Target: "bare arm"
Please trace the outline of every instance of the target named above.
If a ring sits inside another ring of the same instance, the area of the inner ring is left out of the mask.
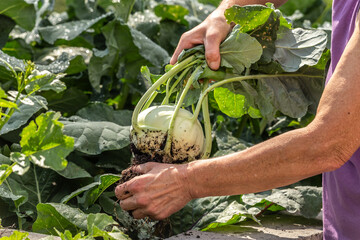
[[[171,59],[170,63],[175,64],[179,55],[182,50],[191,48],[197,45],[204,44],[205,48],[205,53],[207,62],[210,67],[215,70],[219,68],[220,62],[220,58],[219,47],[221,42],[225,39],[232,27],[231,25],[227,23],[224,14],[225,10],[230,7],[234,5],[264,4],[268,2],[268,0],[223,0],[217,9],[213,12],[200,24],[196,27],[189,31],[183,34],[175,51]],[[288,0],[273,0],[272,2],[277,6],[279,6]]]
[[[213,159],[197,161],[182,165],[174,165],[150,163],[138,166],[136,170],[144,174],[116,188],[116,195],[121,200],[121,207],[126,210],[133,210],[134,217],[139,218],[150,216],[156,219],[162,219],[181,209],[186,203],[192,199],[206,196],[242,194],[252,192],[257,192],[290,184],[302,179],[324,172],[334,170],[342,166],[360,146],[360,122],[358,118],[360,111],[360,60],[360,21],[358,17],[354,33],[347,46],[329,83],[326,87],[320,102],[317,115],[313,122],[305,128],[289,132],[252,147],[245,151]]]
[[[309,127],[289,132],[257,145],[245,151],[214,159],[190,163],[188,167],[188,181],[191,185],[190,189],[192,198],[214,195],[240,194],[261,191],[290,184],[302,179],[324,172],[335,170],[344,164],[360,146],[360,123],[359,119],[360,109],[360,68],[356,67],[360,65],[360,30],[358,17],[355,31],[347,46],[333,75],[322,96],[316,117]]]

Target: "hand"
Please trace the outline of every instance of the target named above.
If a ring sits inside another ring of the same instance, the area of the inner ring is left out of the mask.
[[[120,199],[120,205],[123,210],[132,211],[133,217],[138,219],[146,217],[149,217],[155,220],[160,220],[165,218],[178,211],[186,205],[192,198],[189,189],[189,184],[186,177],[187,168],[187,164],[176,165],[153,163],[148,163],[136,166],[133,169],[134,172],[144,174],[134,178],[123,184],[116,187],[115,192],[118,199]]]
[[[224,14],[224,8],[218,8],[211,14],[200,24],[196,27],[189,31],[184,33],[181,37],[178,45],[170,61],[171,64],[176,64],[178,57],[182,50],[191,48],[197,45],[204,44],[205,48],[205,54],[206,60],[209,66],[213,70],[217,70],[220,65],[220,56],[219,47],[222,41],[226,38],[228,34],[231,30],[233,26],[227,23]]]

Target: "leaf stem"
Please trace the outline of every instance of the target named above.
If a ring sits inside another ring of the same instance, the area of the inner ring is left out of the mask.
[[[172,77],[182,70],[189,63],[194,60],[194,56],[191,56],[186,59],[179,63],[178,63],[170,70],[158,79],[145,93],[139,101],[136,106],[133,113],[132,118],[132,126],[135,131],[141,131],[141,130],[138,124],[138,116],[143,106],[154,91],[170,78]]]
[[[173,136],[173,131],[175,123],[175,120],[180,108],[181,107],[190,88],[195,80],[198,80],[196,79],[195,79],[198,74],[199,71],[202,71],[202,66],[198,66],[192,74],[188,80],[184,89],[175,108],[174,112],[171,118],[170,123],[167,134],[167,138],[164,150],[165,154],[169,155],[170,156],[171,145]]]
[[[300,74],[280,74],[268,75],[263,74],[259,75],[252,75],[236,77],[227,79],[217,82],[209,87],[204,91],[201,94],[195,110],[193,118],[196,119],[198,116],[200,112],[202,103],[204,100],[207,94],[216,88],[228,83],[241,81],[253,79],[277,78],[282,77],[299,77],[320,78],[324,78],[321,76],[316,76]]]
[[[34,171],[34,175],[36,187],[37,191],[38,203],[42,203],[40,190],[39,185],[39,184],[36,171],[36,166],[34,163],[33,167]]]
[[[205,159],[210,157],[212,145],[212,133],[210,117],[209,110],[208,100],[208,96],[206,96],[203,101],[202,104],[202,110],[204,122],[205,140],[205,146],[201,159]],[[207,88],[208,86],[208,81],[207,79],[204,83],[204,88]]]

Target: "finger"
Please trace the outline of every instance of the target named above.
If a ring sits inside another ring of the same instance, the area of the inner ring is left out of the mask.
[[[133,165],[132,170],[134,173],[145,174],[149,172],[153,169],[156,164],[156,163],[153,162],[149,162],[144,164],[134,166]]]
[[[177,48],[176,48],[170,61],[170,64],[174,64],[177,62],[178,58],[178,57],[183,50],[192,48],[200,44],[203,44],[203,35],[202,31],[200,27],[197,27],[183,34],[178,44]]]
[[[174,52],[172,57],[170,61],[170,64],[175,65],[177,61],[180,54],[184,49],[188,49],[193,47],[196,46],[196,45],[191,42],[190,42],[186,40],[180,40],[180,41],[177,47]]]
[[[118,185],[115,189],[115,194],[118,199],[122,200],[128,198],[132,195],[128,189],[127,190],[127,185],[125,182],[124,184]]]
[[[220,54],[220,46],[222,39],[216,33],[212,33],[210,30],[206,37],[204,42],[205,50],[205,57],[207,62],[209,66],[212,70],[216,70],[219,68],[220,64],[220,59],[221,61]]]
[[[134,210],[140,207],[136,202],[136,199],[134,197],[130,197],[123,200],[120,200],[120,206],[123,210],[128,211]]]
[[[136,219],[142,219],[146,217],[149,217],[144,213],[143,209],[139,208],[140,209],[137,209],[133,211],[132,212],[132,216]]]

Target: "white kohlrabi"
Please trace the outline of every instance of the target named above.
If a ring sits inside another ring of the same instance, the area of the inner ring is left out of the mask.
[[[174,115],[175,107],[176,106],[162,105],[148,108],[140,113],[138,116],[137,123],[139,128],[138,130],[132,129],[131,134],[132,142],[139,151],[146,153],[153,157],[156,155],[162,156],[163,158],[162,162],[179,162],[195,160],[200,158],[204,149],[204,135],[202,127],[199,121],[188,111],[184,109],[179,109],[172,127],[171,126],[171,120]],[[172,129],[171,134],[169,134],[169,129]]]

